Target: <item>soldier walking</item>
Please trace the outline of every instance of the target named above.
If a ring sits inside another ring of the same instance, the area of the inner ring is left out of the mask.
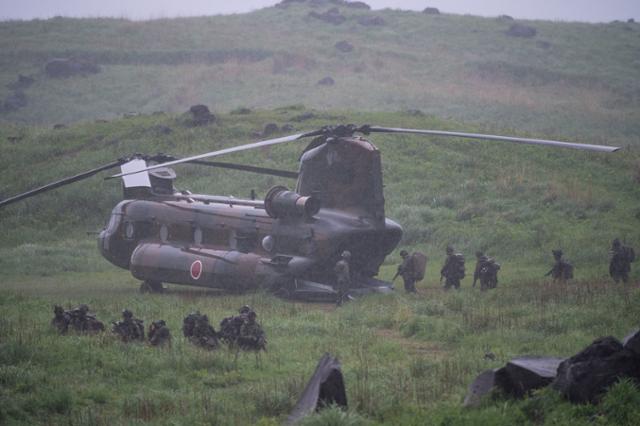
[[[555,262],[551,270],[546,273],[545,276],[551,275],[555,283],[556,281],[564,282],[568,280],[573,278],[573,265],[568,261],[563,258],[563,253],[561,249],[552,250]]]
[[[341,255],[341,259],[335,264],[334,271],[336,277],[337,297],[336,303],[339,307],[348,297],[348,293],[351,282],[349,261],[350,263],[351,253],[345,249]]]
[[[481,251],[476,251],[476,257],[477,261],[474,273],[474,279],[472,287],[474,287],[479,279],[480,281],[480,289],[483,291],[497,287],[498,279],[497,274],[501,266],[498,262],[497,264],[494,259],[487,256]]]
[[[441,277],[440,282],[442,282],[442,278],[446,278],[444,287],[446,291],[453,287],[458,290],[460,289],[460,282],[465,276],[464,256],[460,253],[455,253],[453,246],[448,246],[446,250],[447,257],[441,271]]]
[[[426,267],[426,257],[424,254],[417,252],[411,255],[405,250],[401,250],[400,255],[402,258],[402,262],[398,267],[397,272],[392,281],[393,282],[398,276],[402,276],[404,283],[404,288],[407,293],[417,293],[415,283],[423,279]]]
[[[615,283],[624,282],[622,283],[627,283],[629,279],[629,275],[631,268],[631,264],[635,259],[635,253],[632,247],[622,245],[619,239],[617,238],[613,240],[610,254],[611,260],[610,258],[609,273]]]

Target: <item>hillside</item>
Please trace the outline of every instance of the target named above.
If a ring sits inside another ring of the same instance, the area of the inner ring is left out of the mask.
[[[239,107],[268,108],[301,103],[310,108],[376,111],[398,111],[418,109],[427,114],[502,129],[512,129],[539,134],[578,138],[593,142],[613,141],[624,145],[638,143],[640,112],[640,23],[591,24],[536,21],[520,22],[537,30],[532,38],[507,36],[512,20],[453,15],[437,15],[395,10],[371,11],[340,5],[338,24],[327,22],[331,2],[293,2],[286,7],[273,7],[246,14],[133,22],[122,19],[56,19],[0,23],[0,100],[12,97],[19,73],[36,80],[22,91],[24,98],[12,100],[23,107],[0,114],[1,121],[42,124],[69,123],[85,120],[111,119],[129,112],[182,112],[195,103],[207,104],[216,112],[227,112]],[[59,79],[45,76],[45,64],[53,58],[72,56],[92,61],[100,67],[100,73]],[[317,84],[324,77],[332,77],[334,85]]]

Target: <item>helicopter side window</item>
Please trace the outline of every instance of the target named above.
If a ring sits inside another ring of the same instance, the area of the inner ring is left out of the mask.
[[[124,238],[128,240],[133,240],[136,236],[137,232],[136,231],[136,225],[132,222],[128,221],[124,223]]]

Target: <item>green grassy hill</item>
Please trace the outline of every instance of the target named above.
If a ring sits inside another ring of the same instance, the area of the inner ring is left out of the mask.
[[[308,3],[263,9],[249,14],[134,22],[122,19],[55,19],[0,23],[0,100],[13,92],[4,85],[16,81],[18,74],[32,75],[37,81],[25,91],[27,107],[1,114],[2,121],[48,124],[115,117],[128,112],[181,112],[200,102],[221,113],[238,107],[269,108],[298,103],[312,108],[381,111],[419,109],[428,114],[503,128],[598,141],[613,140],[623,144],[638,143],[640,84],[637,77],[640,69],[640,24],[591,24],[536,21],[524,22],[538,30],[534,38],[509,37],[505,33],[514,21],[454,15],[428,15],[416,12],[392,10],[372,11],[339,7],[346,20],[338,26],[309,16],[309,12],[324,13],[331,5],[313,7]],[[97,62],[102,73],[64,79],[47,79],[43,68],[49,59],[74,55]],[[365,26],[358,22],[362,18],[381,17],[383,25]],[[352,44],[354,50],[345,54],[334,46],[342,40]],[[318,81],[330,75],[336,83],[332,86],[317,85]]]

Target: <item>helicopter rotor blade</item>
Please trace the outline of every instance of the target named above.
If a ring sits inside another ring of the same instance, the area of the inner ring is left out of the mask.
[[[200,160],[194,160],[187,163],[192,164],[203,165],[213,167],[244,171],[281,177],[297,179],[299,173],[290,171],[252,166],[232,163],[218,162],[212,162]]]
[[[129,174],[147,171],[163,167],[167,167],[179,164],[191,162],[195,160],[200,160],[206,158],[214,157],[237,152],[289,142],[298,140],[303,138],[321,135],[326,132],[323,130],[316,130],[311,132],[296,134],[288,136],[261,141],[223,149],[177,160],[151,166],[135,172],[121,173],[105,178],[110,179],[121,177]]]
[[[436,136],[440,136],[501,141],[524,144],[541,145],[583,150],[602,152],[615,152],[622,148],[610,146],[564,142],[552,140],[513,137],[470,133],[446,131],[429,130],[398,128],[392,128],[373,126],[363,126],[358,130],[365,134],[372,133],[397,133],[420,134]]]
[[[125,158],[118,160],[76,175],[62,179],[35,189],[8,198],[0,201],[0,208],[5,206],[50,190],[82,180],[90,177],[102,171],[120,166],[126,162]]]

